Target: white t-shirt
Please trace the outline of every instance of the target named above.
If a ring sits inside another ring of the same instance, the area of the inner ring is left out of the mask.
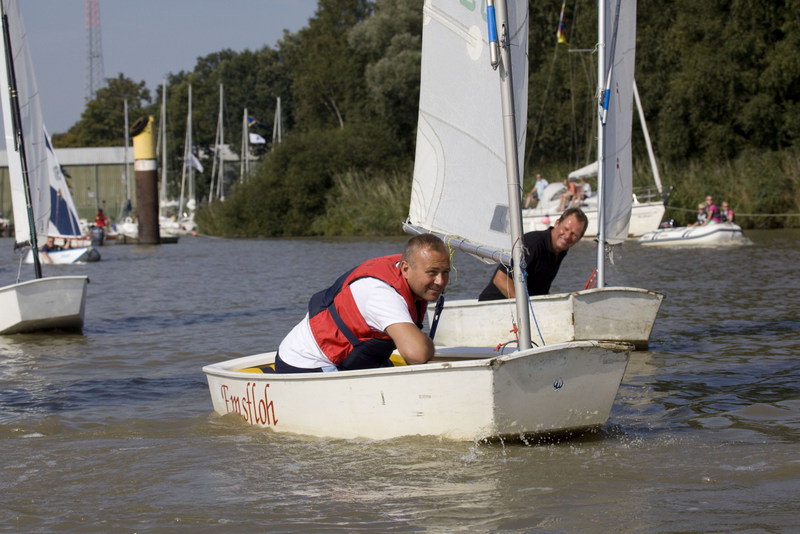
[[[350,286],[356,305],[367,324],[373,331],[385,332],[390,325],[400,323],[414,323],[405,300],[391,285],[372,277],[366,277],[353,282]],[[294,327],[281,343],[278,350],[281,360],[292,366],[306,369],[332,367],[332,363],[324,354],[316,342],[309,325],[309,316],[307,313],[303,320]]]

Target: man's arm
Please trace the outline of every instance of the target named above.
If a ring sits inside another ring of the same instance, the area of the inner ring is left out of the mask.
[[[434,345],[432,340],[415,325],[411,323],[396,323],[387,327],[386,331],[394,342],[401,356],[405,359],[408,364],[420,364],[428,362],[434,356]]]
[[[501,269],[497,269],[494,277],[492,281],[499,291],[507,298],[515,298],[515,290],[513,280]]]

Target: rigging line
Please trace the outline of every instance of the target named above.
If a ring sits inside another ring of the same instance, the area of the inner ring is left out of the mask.
[[[800,213],[743,213],[735,212],[735,217],[800,217]],[[687,212],[695,213],[695,209],[680,208],[672,206],[667,206],[666,209],[674,211]]]
[[[524,285],[526,293],[526,297],[528,301],[531,314],[531,318],[532,317],[537,330],[537,332],[542,343],[542,346],[546,346],[546,343],[545,343],[534,312],[530,294],[528,293],[527,278],[528,277],[526,269],[522,269],[522,273],[524,281]]]

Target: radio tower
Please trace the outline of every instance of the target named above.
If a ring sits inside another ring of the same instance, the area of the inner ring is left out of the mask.
[[[87,103],[95,98],[97,90],[101,88],[105,80],[104,75],[100,17],[99,0],[86,0],[85,6],[85,22],[87,33],[85,97]]]

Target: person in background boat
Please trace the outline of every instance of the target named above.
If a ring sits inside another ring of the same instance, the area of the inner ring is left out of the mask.
[[[536,183],[527,196],[524,207],[525,209],[534,208],[543,197],[545,188],[549,185],[549,182],[543,178],[541,174],[536,174]]]
[[[62,247],[55,244],[55,238],[52,236],[48,236],[45,244],[39,249],[40,257],[44,262],[48,263],[52,263],[52,259],[50,257],[48,253],[62,250]]]
[[[588,182],[585,177],[580,177],[579,188],[580,197],[581,201],[588,199],[592,196],[592,190],[591,186]]]
[[[698,206],[697,220],[689,226],[696,226],[701,225],[701,226],[705,224],[707,220],[707,212],[705,203],[699,203]]]
[[[560,212],[571,206],[572,203],[579,198],[579,192],[578,187],[576,183],[567,179],[562,181],[567,190],[561,195],[560,202],[559,206],[557,211]]]
[[[528,296],[548,294],[551,285],[568,250],[582,238],[588,225],[588,220],[581,208],[568,208],[550,229],[525,233],[522,239],[525,252],[524,256]],[[500,263],[496,269],[491,280],[478,297],[479,301],[497,300],[515,297],[514,283],[507,267]]]
[[[735,218],[734,211],[730,209],[728,201],[722,201],[721,205],[720,214],[720,218],[721,222],[728,222],[733,223]]]
[[[108,217],[104,214],[103,209],[99,209],[95,217],[95,226],[99,228],[105,228],[108,224]]]
[[[351,370],[393,366],[389,359],[395,348],[408,364],[424,364],[434,356],[433,340],[421,330],[427,304],[438,300],[449,282],[450,260],[448,249],[442,240],[431,234],[420,234],[408,240],[403,253],[371,259],[344,274],[329,288],[313,295],[309,302],[307,314],[280,343],[275,361],[276,373],[289,373]]]
[[[706,225],[711,224],[715,224],[721,222],[719,211],[715,204],[713,202],[713,198],[710,194],[705,199],[707,217],[705,222],[702,224]]]

